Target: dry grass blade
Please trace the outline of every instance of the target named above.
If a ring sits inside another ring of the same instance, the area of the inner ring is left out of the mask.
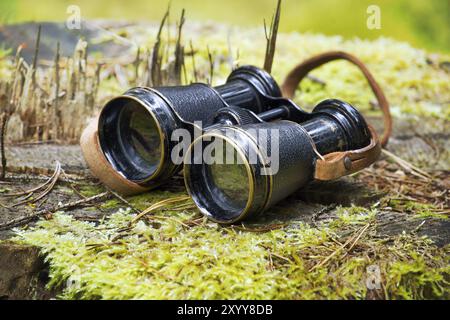
[[[36,82],[36,71],[38,60],[39,53],[40,47],[40,42],[42,26],[40,24],[38,27],[37,37],[36,40],[34,56],[33,55],[32,72],[32,80],[33,88]]]
[[[173,76],[174,80],[177,85],[181,84],[181,72],[184,65],[184,48],[181,41],[182,35],[182,31],[185,21],[185,11],[183,8],[178,26],[178,31],[175,49],[175,56],[174,69]]]
[[[183,197],[178,197],[166,199],[153,204],[149,207],[136,216],[130,223],[131,224],[135,223],[136,222],[149,213],[153,211],[163,207],[169,204],[175,203],[188,200],[191,198],[188,196],[181,196]]]
[[[51,177],[46,181],[42,184],[36,187],[25,191],[13,193],[10,193],[2,195],[4,197],[19,197],[27,195],[31,193],[33,193],[47,186],[53,179],[56,173],[56,169],[55,171]]]
[[[165,24],[169,16],[170,10],[169,6],[162,20],[161,21],[152,53],[151,66],[151,78],[153,86],[157,86],[162,84],[162,70],[161,72],[162,64],[162,58],[160,54],[161,38],[161,34]]]
[[[261,233],[267,232],[284,228],[284,227],[288,225],[285,223],[281,223],[277,224],[273,224],[269,225],[263,227],[251,228],[248,227],[243,224],[240,226],[232,226],[229,228],[236,230],[248,232]]]
[[[13,207],[28,203],[34,203],[38,201],[43,198],[50,193],[53,188],[58,180],[61,173],[61,163],[57,162],[55,171],[46,188],[46,189],[34,198],[29,201],[28,198],[31,197],[31,196],[33,192],[29,195],[23,200],[13,204],[13,205],[10,206]],[[42,188],[42,187],[38,189],[38,190]]]
[[[191,226],[189,225],[183,221],[179,219],[169,216],[163,216],[155,215],[154,217],[155,219],[164,220],[170,220],[180,224],[185,227],[188,228]]]
[[[137,46],[136,43],[127,38],[104,27],[100,24],[93,21],[85,20],[84,19],[83,24],[90,28],[96,29],[106,34],[114,39],[114,41],[127,45]]]
[[[359,181],[363,182],[369,187],[381,193],[389,194],[390,205],[395,205],[394,210],[409,211],[414,208],[411,207],[419,204],[429,206],[427,210],[432,210],[438,214],[437,210],[443,210],[449,207],[449,190],[450,172],[445,170],[441,171],[434,171],[432,179],[426,178],[422,175],[412,174],[411,171],[407,170],[396,161],[392,165],[386,160],[381,160],[372,166],[361,172],[357,175]]]
[[[59,102],[60,80],[60,44],[58,40],[57,45],[57,47],[55,57],[54,65],[55,71],[54,69],[55,75],[55,87],[53,113],[53,128],[52,136],[56,141],[59,137],[59,131],[61,127],[61,123],[60,122],[61,118],[61,114],[59,108]]]
[[[392,159],[408,172],[421,178],[425,180],[428,180],[433,178],[426,172],[408,162],[404,160],[392,153],[384,149],[381,151],[386,155]]]
[[[208,84],[211,85],[212,85],[214,73],[214,66],[215,66],[213,54],[211,52],[209,46],[207,46],[207,52],[209,64],[209,75]]]
[[[228,55],[228,61],[230,69],[231,70],[235,69],[234,68],[234,60],[232,51],[231,38],[231,31],[229,31],[227,35],[227,39]]]
[[[139,76],[139,68],[141,60],[141,48],[142,47],[138,46],[135,60],[133,64],[134,64],[134,82],[135,86],[138,86]]]
[[[350,252],[362,236],[369,227],[370,225],[370,223],[369,223],[364,226],[359,234],[355,239],[351,245],[348,250],[348,252]]]
[[[364,227],[360,228],[357,232],[336,250],[331,254],[319,263],[310,269],[310,271],[312,271],[324,265],[325,264],[341,251],[344,249],[351,243],[350,248],[347,250],[349,251],[352,249],[368,228],[370,226],[370,222],[364,226]]]
[[[57,173],[58,166],[59,162],[58,162],[55,169],[54,173],[52,175],[47,181],[40,185],[31,189],[21,192],[5,194],[6,195],[1,195],[4,197],[17,197],[27,195],[31,193],[31,194],[45,187],[53,181],[55,176]]]

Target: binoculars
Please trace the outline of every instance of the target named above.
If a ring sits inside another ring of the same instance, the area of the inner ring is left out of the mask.
[[[224,224],[234,223],[260,213],[313,180],[329,180],[358,171],[374,162],[381,150],[375,131],[368,125],[361,114],[348,103],[334,99],[325,100],[317,105],[312,112],[306,112],[289,99],[283,97],[278,84],[267,72],[252,66],[244,66],[234,70],[223,85],[213,87],[199,83],[183,86],[150,88],[136,87],[113,99],[106,104],[97,119],[86,129],[81,138],[81,145],[86,160],[93,173],[107,186],[123,194],[139,193],[159,186],[183,168],[184,179],[188,192],[201,212],[211,220]],[[189,137],[196,136],[195,140],[182,144],[174,138],[180,130],[188,133]]]
[[[193,134],[196,128],[194,122],[207,126],[212,125],[217,112],[221,109],[236,106],[259,113],[265,111],[269,108],[269,104],[264,101],[265,97],[281,97],[281,92],[275,80],[266,72],[258,68],[250,66],[245,66],[232,71],[225,84],[214,88],[205,84],[197,83],[185,86],[150,88],[137,87],[129,90],[122,95],[108,102],[100,113],[98,124],[98,138],[102,150],[112,167],[126,179],[143,187],[152,188],[159,185],[175,174],[182,167],[171,161],[172,152],[177,143],[170,138],[176,130],[184,129]]]

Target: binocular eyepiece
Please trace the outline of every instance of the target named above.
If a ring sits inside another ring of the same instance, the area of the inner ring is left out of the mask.
[[[155,187],[170,178],[181,166],[171,162],[171,153],[176,144],[171,138],[173,132],[177,129],[183,128],[193,132],[195,128],[194,122],[200,121],[204,127],[214,123],[214,117],[219,109],[226,108],[232,105],[247,109],[257,113],[263,112],[269,108],[265,97],[281,97],[281,92],[275,80],[266,72],[261,69],[251,66],[244,66],[234,70],[230,75],[225,84],[213,88],[205,84],[197,83],[186,86],[163,87],[155,88],[136,87],[129,90],[122,95],[108,102],[103,109],[100,115],[98,125],[98,136],[101,149],[112,167],[126,179],[145,187]]]

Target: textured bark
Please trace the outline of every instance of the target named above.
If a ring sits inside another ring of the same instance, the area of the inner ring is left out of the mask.
[[[52,292],[46,289],[45,285],[48,279],[48,270],[43,258],[39,254],[39,250],[35,247],[4,242],[0,244],[0,299],[48,299],[54,296]]]

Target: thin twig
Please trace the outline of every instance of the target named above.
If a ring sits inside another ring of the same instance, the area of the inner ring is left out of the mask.
[[[207,51],[209,63],[210,71],[210,73],[208,81],[209,85],[212,85],[214,72],[214,61],[212,53],[211,54],[210,49],[208,45],[207,47]]]
[[[10,229],[10,228],[19,226],[28,223],[37,218],[46,214],[52,213],[63,210],[72,208],[87,203],[99,200],[111,195],[107,192],[104,192],[102,193],[88,198],[59,205],[51,209],[44,209],[27,216],[15,219],[0,225],[0,230]]]
[[[280,224],[276,224],[268,225],[263,227],[255,228],[250,228],[246,227],[243,223],[241,226],[231,226],[231,229],[235,229],[241,231],[251,232],[258,233],[264,233],[270,231],[276,230],[284,228],[287,224],[285,223],[278,223]]]
[[[326,206],[320,210],[314,213],[312,217],[312,222],[317,228],[317,219],[323,214],[329,212],[333,210],[337,207],[337,204],[332,204],[327,206]]]
[[[34,198],[30,201],[28,201],[28,196],[23,200],[13,204],[10,206],[13,207],[18,206],[29,202],[34,203],[38,201],[44,197],[49,193],[50,193],[53,188],[58,180],[61,172],[61,163],[57,162],[55,171],[53,175],[47,188],[42,192],[35,198]]]
[[[176,84],[181,84],[181,74],[182,68],[184,64],[184,48],[181,42],[182,34],[182,29],[184,25],[185,21],[185,9],[182,9],[180,20],[178,26],[178,31],[175,49],[175,53],[174,72],[173,76]]]
[[[408,172],[421,178],[426,180],[431,179],[432,179],[431,175],[408,162],[383,148],[383,153],[388,156]]]
[[[33,88],[36,82],[35,80],[37,64],[39,53],[40,46],[41,32],[42,27],[43,26],[39,25],[37,34],[35,48],[32,65],[32,80]]]
[[[310,269],[310,271],[311,271],[320,267],[327,263],[327,262],[341,251],[351,243],[352,243],[348,251],[350,251],[361,237],[370,225],[370,222],[356,232],[353,237],[351,237],[342,245],[330,255]]]
[[[59,68],[60,61],[59,63],[60,57],[60,44],[58,40],[55,58],[55,93],[53,111],[53,132],[52,136],[56,141],[59,137],[59,132],[61,129],[61,116],[59,108],[59,102],[60,80],[60,66]]]
[[[160,55],[161,38],[161,34],[167,19],[168,19],[170,8],[169,6],[166,12],[161,21],[152,53],[151,68],[151,75],[152,85],[155,86],[161,85],[162,77],[161,69],[162,59]]]
[[[9,116],[6,111],[1,114],[1,118],[0,139],[0,143],[1,161],[2,167],[0,179],[3,180],[5,179],[6,175],[7,161],[5,149],[5,141],[6,129]],[[6,100],[5,103],[9,103]]]
[[[67,175],[65,171],[62,168],[61,171],[62,174],[65,178],[65,182],[67,182],[70,188],[78,195],[80,199],[82,199],[86,200],[88,198],[82,194],[73,184],[73,183]],[[100,205],[94,204],[95,207],[101,212],[105,213],[105,211]],[[62,180],[60,177],[59,180]]]
[[[267,72],[271,73],[275,53],[277,37],[281,11],[281,0],[278,0],[277,6],[275,14],[272,19],[270,32],[267,34],[266,24],[264,21],[264,26],[266,37],[266,41],[267,41],[265,57],[264,64],[264,68]]]

